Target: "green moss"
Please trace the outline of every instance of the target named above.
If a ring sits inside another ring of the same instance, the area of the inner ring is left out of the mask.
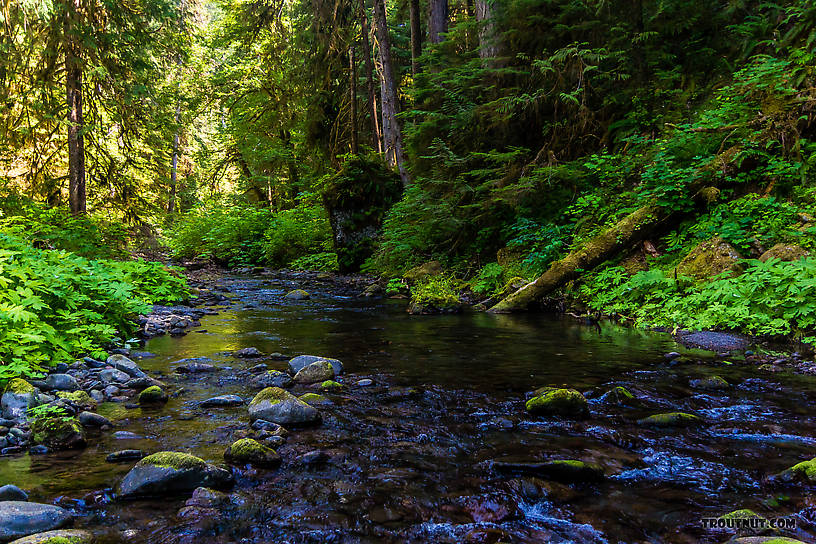
[[[67,437],[75,434],[84,435],[82,427],[76,419],[64,417],[41,417],[35,419],[31,427],[32,437],[35,443],[42,444],[48,444],[55,441],[59,441],[61,437]]]
[[[152,466],[168,468],[172,468],[177,470],[194,469],[201,469],[206,466],[206,462],[199,458],[189,454],[180,452],[157,452],[139,461],[136,466]]]
[[[321,383],[320,388],[324,390],[340,390],[346,387],[342,384],[333,380],[327,380]]]
[[[25,394],[32,393],[36,390],[30,383],[23,379],[19,378],[15,378],[10,380],[5,388],[5,392],[9,392],[17,394]]]
[[[262,402],[268,402],[271,404],[277,404],[291,397],[292,395],[283,389],[276,387],[270,387],[262,390],[254,397],[250,403],[250,407],[256,405]]]
[[[752,518],[766,519],[750,509],[739,509],[723,515],[718,518],[726,520],[731,519],[754,519]]]
[[[248,459],[254,456],[263,455],[273,450],[259,443],[255,440],[250,438],[244,438],[233,443],[230,447],[230,453],[232,457]]]
[[[60,391],[55,394],[59,398],[67,400],[84,407],[93,407],[97,405],[96,401],[90,397],[90,396],[85,390],[72,391],[74,392]]]
[[[167,395],[161,387],[154,385],[145,389],[139,394],[138,399],[140,404],[145,404],[167,402]]]
[[[587,401],[581,393],[573,389],[559,388],[542,388],[536,391],[536,395],[528,400],[525,405],[527,411],[535,414],[565,416],[570,417],[585,417],[588,413],[588,405]]]
[[[791,480],[805,480],[811,483],[816,483],[816,457],[808,461],[803,461],[787,469],[780,474],[784,479]]]
[[[663,427],[678,427],[689,426],[701,423],[702,419],[698,416],[691,414],[680,412],[670,412],[649,416],[638,421],[640,425]]]
[[[309,404],[324,404],[331,402],[327,398],[321,395],[314,393],[306,393],[297,398],[300,400]]]

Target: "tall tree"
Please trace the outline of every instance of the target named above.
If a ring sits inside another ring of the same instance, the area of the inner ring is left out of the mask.
[[[420,69],[418,59],[421,54],[422,44],[422,36],[420,14],[419,0],[409,0],[409,11],[411,35],[411,49],[412,71],[412,76],[415,78]]]
[[[495,0],[476,0],[475,4],[476,18],[479,24],[479,54],[482,59],[488,59],[497,57],[500,52],[500,42],[496,31],[495,14],[497,8]]]
[[[429,0],[429,17],[428,21],[429,37],[429,41],[433,44],[437,44],[441,42],[443,38],[443,34],[447,32],[448,28],[448,4],[447,0]]]
[[[376,99],[374,79],[374,73],[369,36],[369,28],[365,4],[365,0],[359,0],[360,20],[364,60],[367,78],[367,84],[368,98],[367,103],[371,126],[371,133],[372,147],[380,153],[383,153],[382,142],[382,138],[380,130]]]
[[[83,91],[82,87],[83,73],[81,54],[81,41],[79,21],[82,15],[81,0],[66,0],[64,20],[64,44],[67,111],[67,122],[69,197],[69,204],[71,212],[75,214],[86,213],[86,191],[83,100]]]
[[[350,90],[350,114],[351,136],[351,143],[352,153],[358,154],[359,150],[357,122],[357,80],[355,52],[355,47],[353,43],[349,49],[349,68]]]
[[[382,124],[386,160],[392,168],[396,168],[404,185],[408,185],[408,176],[405,167],[403,155],[401,130],[397,116],[400,110],[394,67],[391,54],[390,39],[387,23],[386,14],[385,0],[374,0],[374,20],[378,45],[378,52],[380,64]]]

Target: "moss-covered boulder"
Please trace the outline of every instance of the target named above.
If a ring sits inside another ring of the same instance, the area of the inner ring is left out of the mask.
[[[168,401],[168,394],[160,387],[155,385],[147,388],[140,392],[138,396],[138,401],[140,405],[152,405],[163,404]]]
[[[754,535],[771,532],[771,528],[766,518],[749,509],[740,509],[728,513],[718,517],[718,527],[723,524],[723,528],[733,532],[735,529],[738,535]]]
[[[802,483],[810,485],[816,485],[816,457],[810,460],[801,462],[787,469],[776,475],[775,480],[784,483]]]
[[[244,438],[235,442],[227,448],[224,454],[224,458],[227,463],[240,466],[249,465],[262,468],[275,468],[281,464],[281,458],[274,450],[265,446],[250,438]]]
[[[285,299],[292,300],[306,300],[310,299],[311,295],[306,291],[302,289],[295,289],[288,292],[284,297]]]
[[[431,277],[437,276],[443,273],[441,262],[433,260],[435,261],[429,261],[410,269],[403,274],[403,278],[410,283],[414,283],[424,281]]]
[[[557,416],[569,418],[579,419],[587,417],[589,413],[588,403],[585,397],[579,392],[573,389],[561,388],[541,388],[535,392],[535,396],[526,401],[525,407],[528,412],[536,415]]]
[[[697,389],[709,391],[723,390],[729,388],[730,384],[722,377],[716,375],[712,376],[709,376],[697,379],[693,379],[689,382],[691,387]]]
[[[332,380],[327,380],[321,383],[320,388],[323,391],[330,391],[334,392],[341,391],[346,388],[344,385],[336,381]]]
[[[31,429],[33,441],[37,444],[41,444],[52,450],[64,450],[85,448],[86,444],[86,440],[83,428],[77,419],[65,417],[39,417],[34,420]]]
[[[318,360],[304,367],[296,373],[293,379],[295,383],[308,384],[323,382],[331,379],[335,377],[334,369],[330,361],[322,360]]]
[[[779,243],[773,246],[762,254],[759,258],[760,262],[765,262],[771,259],[778,259],[782,261],[793,261],[810,256],[810,252],[798,245],[792,244]]]
[[[159,452],[142,459],[126,475],[117,487],[117,495],[122,499],[152,496],[168,496],[191,491],[199,487],[206,487],[221,489],[231,486],[233,482],[232,474],[228,471],[210,464],[199,458],[189,454],[177,452]]]
[[[698,245],[677,265],[677,273],[700,280],[710,278],[725,272],[731,272],[735,275],[742,272],[742,268],[740,264],[741,256],[733,246],[720,237],[715,237]]]
[[[632,405],[637,403],[637,398],[629,391],[625,387],[617,386],[602,395],[599,399],[601,403],[609,405]]]
[[[333,358],[311,355],[299,355],[289,360],[288,363],[289,372],[294,375],[307,366],[318,361],[328,361],[332,366],[334,370],[334,376],[340,375],[343,371],[343,365],[341,361]]]
[[[96,540],[93,534],[90,531],[75,529],[69,530],[59,530],[49,531],[32,535],[15,540],[8,544],[93,544]]]
[[[19,378],[13,378],[8,382],[0,400],[0,406],[2,409],[2,416],[7,419],[18,420],[22,420],[26,418],[27,410],[37,405],[36,389],[30,383],[23,379]]]
[[[704,421],[700,417],[692,414],[681,412],[671,412],[652,415],[638,420],[638,425],[653,427],[687,427],[700,424]]]
[[[302,401],[312,405],[318,405],[333,404],[330,400],[323,396],[319,394],[313,393],[306,393],[297,398]]]
[[[270,387],[259,392],[249,405],[249,416],[252,421],[263,420],[283,425],[304,425],[320,422],[320,413],[313,407],[299,399],[290,393],[280,388]]]
[[[56,396],[78,406],[83,410],[94,410],[97,406],[97,402],[85,391],[79,390],[70,392],[64,391],[60,391],[56,393]]]
[[[411,301],[407,312],[416,315],[447,313],[457,313],[462,311],[462,305],[458,294],[463,284],[451,276],[445,275],[439,275],[417,281],[411,290]]]

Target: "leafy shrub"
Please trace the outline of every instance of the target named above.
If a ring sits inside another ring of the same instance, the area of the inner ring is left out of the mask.
[[[149,311],[151,304],[174,301],[187,296],[186,281],[181,275],[159,263],[139,261],[90,260],[65,251],[35,249],[21,238],[0,232],[0,382],[19,375],[34,376],[50,365],[72,361],[75,356],[82,354],[102,355],[102,346],[120,331],[127,334],[136,329],[131,317]]]
[[[504,268],[497,263],[489,263],[482,268],[477,275],[471,282],[471,289],[478,294],[483,295],[488,295],[494,293],[502,287],[502,278],[504,274]]]
[[[277,213],[272,218],[265,231],[263,242],[263,246],[265,261],[274,266],[284,266],[288,265],[300,257],[317,253],[325,253],[331,251],[331,231],[326,213],[321,206],[303,204],[295,208]]]
[[[455,306],[459,303],[458,290],[460,282],[451,276],[443,274],[433,276],[429,276],[416,284],[411,290],[411,301],[416,304],[431,306],[442,309]]]
[[[298,270],[311,270],[333,272],[338,270],[337,254],[332,252],[315,253],[294,259],[288,266],[293,269]]]

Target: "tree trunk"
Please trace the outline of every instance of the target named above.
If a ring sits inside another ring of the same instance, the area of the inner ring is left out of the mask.
[[[353,43],[349,49],[350,90],[350,103],[351,143],[352,153],[359,154],[357,119],[357,80],[356,69],[355,48]]]
[[[443,34],[447,32],[448,28],[448,4],[447,0],[429,0],[429,18],[428,22],[429,36],[429,41],[433,44],[437,44],[441,42],[443,38]]]
[[[605,231],[588,241],[579,249],[574,251],[562,259],[553,263],[546,272],[535,280],[520,289],[487,311],[494,313],[507,313],[527,310],[532,304],[580,275],[582,271],[591,269],[608,259],[620,250],[643,240],[670,217],[670,212],[656,205],[649,205],[636,210]]]
[[[385,4],[385,0],[374,0],[374,15],[375,29],[378,41],[378,50],[381,69],[381,102],[383,134],[386,160],[391,167],[397,169],[404,186],[408,184],[408,177],[405,169],[403,157],[401,131],[397,116],[399,112],[399,106],[396,80],[391,56],[390,39],[387,24]]]
[[[363,47],[365,67],[367,76],[368,106],[371,128],[371,135],[372,147],[379,153],[383,152],[376,101],[374,78],[374,73],[371,49],[369,38],[369,30],[365,5],[365,0],[359,0],[361,23],[361,31],[363,42]]]
[[[479,24],[479,54],[482,59],[488,59],[498,57],[500,50],[500,44],[496,32],[495,21],[494,23],[495,11],[494,0],[476,0],[475,4],[476,18]]]
[[[181,104],[179,100],[177,104],[175,115],[175,122],[176,126],[173,143],[173,147],[171,163],[171,169],[170,192],[168,202],[168,214],[174,214],[176,210],[177,178],[178,155],[180,135],[180,122]]]
[[[84,127],[82,85],[82,70],[76,33],[75,24],[76,20],[79,16],[80,0],[69,0],[67,4],[67,10],[65,22],[65,55],[67,115],[68,127],[69,205],[72,214],[81,214],[86,212],[86,193],[84,139],[83,131]]]
[[[422,36],[420,18],[419,0],[409,0],[410,25],[411,31],[411,46],[412,68],[412,74],[414,79],[419,72],[420,68],[418,59],[421,54],[422,42]]]

